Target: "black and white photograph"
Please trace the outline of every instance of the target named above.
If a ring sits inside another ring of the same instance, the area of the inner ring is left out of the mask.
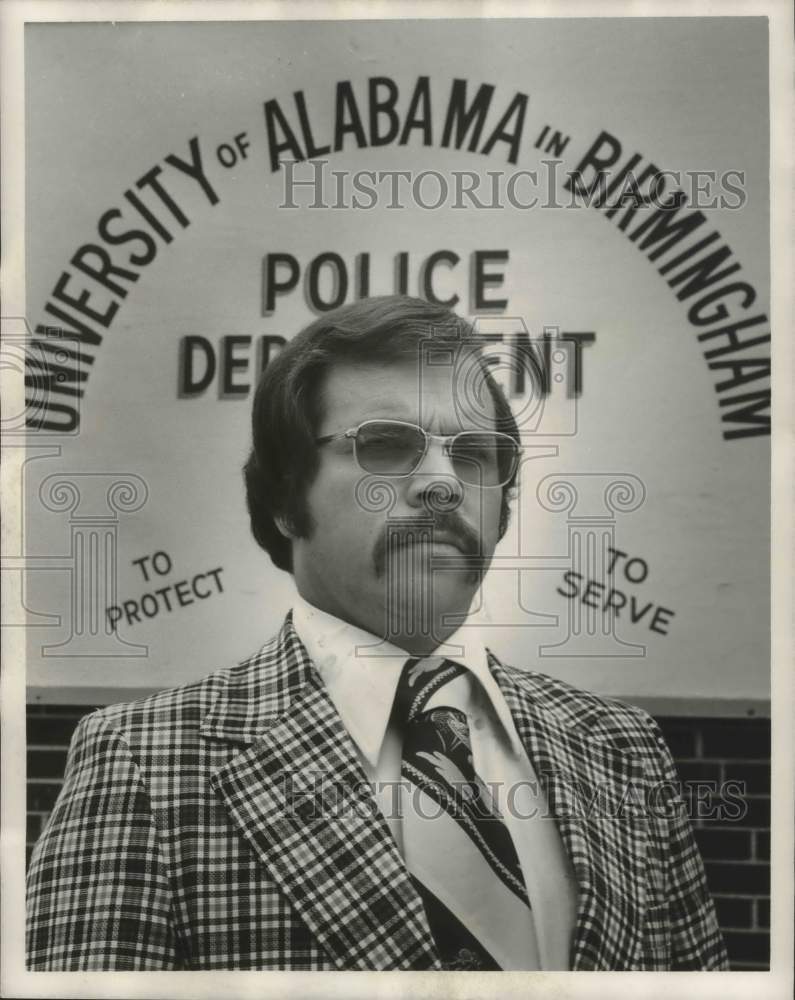
[[[648,995],[787,997],[792,989],[791,375],[792,9],[768,0],[753,4],[511,4],[7,3],[2,15],[3,986],[3,996],[303,996]],[[389,973],[340,979],[312,973]]]

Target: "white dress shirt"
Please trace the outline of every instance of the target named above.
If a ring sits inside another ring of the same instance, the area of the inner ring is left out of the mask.
[[[475,628],[466,625],[459,628],[443,646],[463,649],[463,655],[443,655],[465,667],[467,673],[444,686],[445,703],[462,710],[468,717],[474,770],[496,795],[496,802],[514,842],[531,904],[536,932],[535,948],[537,967],[544,970],[569,969],[569,950],[576,919],[577,883],[554,821],[549,818],[546,798],[517,732],[504,696],[489,670],[485,648]],[[401,852],[402,838],[398,796],[395,791],[400,780],[402,733],[389,723],[398,681],[409,653],[313,606],[299,596],[293,606],[293,626],[325,683],[329,695],[359,753],[361,764],[375,791],[377,803]]]

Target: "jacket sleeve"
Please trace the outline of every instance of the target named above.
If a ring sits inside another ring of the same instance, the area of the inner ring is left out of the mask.
[[[666,812],[669,826],[667,848],[668,870],[668,911],[670,923],[670,969],[675,970],[729,970],[729,964],[724,942],[718,924],[713,903],[708,890],[703,862],[694,837],[686,805],[678,791],[680,783],[670,751],[656,722],[647,715],[662,772],[663,785],[670,790],[677,790],[667,804]]]
[[[45,829],[34,850],[28,874],[27,903],[27,961],[29,970],[161,970],[178,968],[167,873],[159,847],[150,801],[128,744],[99,711],[83,719],[74,734],[68,756],[65,782]]]

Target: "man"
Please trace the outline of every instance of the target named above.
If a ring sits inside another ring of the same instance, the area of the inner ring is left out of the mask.
[[[29,889],[29,965],[35,969],[721,969],[726,957],[667,749],[653,721],[638,709],[583,692],[540,674],[500,663],[465,621],[507,521],[520,460],[519,430],[468,325],[443,308],[397,296],[363,301],[327,314],[299,334],[266,370],[253,403],[253,449],[245,470],[252,533],[277,566],[293,574],[299,595],[279,634],[246,662],[189,685],[89,715],[74,734],[64,789],[32,859]]]

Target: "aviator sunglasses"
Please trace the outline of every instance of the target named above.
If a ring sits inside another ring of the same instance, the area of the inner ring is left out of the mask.
[[[426,455],[430,440],[441,441],[443,453],[450,459],[457,478],[464,483],[480,487],[497,487],[508,483],[515,473],[521,452],[515,440],[507,434],[495,431],[462,431],[452,435],[434,435],[414,423],[387,419],[372,419],[341,432],[316,438],[316,443],[322,445],[338,439],[352,439],[355,461],[363,471],[389,477],[405,477],[416,471]]]

